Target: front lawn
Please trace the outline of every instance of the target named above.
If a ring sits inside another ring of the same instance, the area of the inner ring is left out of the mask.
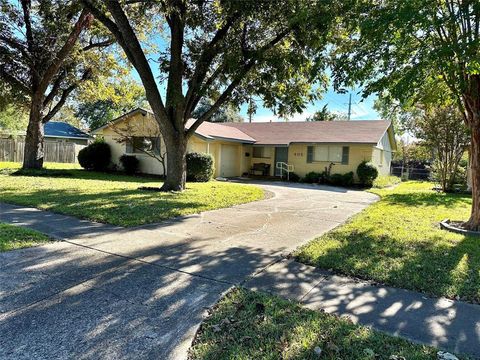
[[[377,189],[371,191],[381,195],[381,200],[369,207],[346,224],[311,242],[296,252],[296,258],[301,262],[344,274],[373,280],[393,286],[420,291],[436,296],[444,296],[474,302],[480,302],[480,238],[450,233],[439,228],[439,222],[444,219],[465,220],[469,217],[471,200],[469,195],[438,193],[432,190],[432,183],[423,182],[406,182],[399,185],[394,189]]]
[[[239,289],[235,289],[219,302],[212,314],[202,325],[190,351],[190,359],[319,359],[370,360],[415,359],[436,359],[436,350],[430,347],[414,344],[403,339],[387,335],[362,326],[355,325],[348,320],[321,312],[316,312],[303,308],[297,304],[274,296]]]
[[[10,203],[40,208],[91,220],[123,226],[132,226],[161,221],[173,217],[197,213],[204,211],[226,207],[262,199],[264,195],[263,190],[255,186],[212,181],[207,183],[187,183],[187,190],[181,193],[161,193],[137,189],[141,186],[152,187],[158,187],[162,185],[161,180],[154,178],[136,177],[114,174],[98,173],[72,169],[63,170],[59,165],[50,170],[44,170],[21,176],[15,174],[15,169],[0,170],[0,201]]]
[[[16,226],[0,223],[0,252],[29,247],[42,244],[50,240],[47,236],[33,230],[21,228]]]

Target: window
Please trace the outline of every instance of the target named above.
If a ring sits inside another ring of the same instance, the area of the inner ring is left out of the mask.
[[[268,153],[265,147],[253,147],[253,157],[256,158],[269,158]]]
[[[327,145],[319,145],[315,146],[307,146],[307,163],[318,162],[331,162],[344,164],[348,164],[349,158],[349,146]]]
[[[138,153],[153,152],[156,154],[160,154],[160,138],[154,137],[133,137],[131,142],[127,142],[126,147],[126,153]]]

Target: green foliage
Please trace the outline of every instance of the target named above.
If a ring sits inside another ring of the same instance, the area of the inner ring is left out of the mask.
[[[381,175],[376,178],[373,182],[373,188],[386,188],[394,186],[400,183],[401,182],[401,178],[394,176]]]
[[[297,303],[264,293],[235,288],[222,299],[202,325],[190,350],[191,360],[244,359],[314,359],[337,360],[406,359],[427,360],[436,359],[436,349],[413,343],[399,337],[387,335],[369,328],[357,325],[347,319],[328,314],[324,312],[309,310]],[[322,350],[321,357],[314,351],[317,346]]]
[[[140,163],[139,159],[136,156],[123,154],[119,159],[126,174],[131,175],[132,175],[138,172],[139,167]]]
[[[150,192],[139,190],[140,186],[158,188],[163,184],[158,177],[135,177],[114,173],[95,172],[72,169],[72,164],[46,164],[51,177],[10,176],[21,165],[17,163],[0,163],[0,169],[5,168],[0,174],[0,197],[3,202],[35,207],[82,218],[122,226],[135,226],[148,223],[153,223],[172,218],[235,205],[261,199],[265,196],[263,190],[256,186],[213,181],[206,183],[188,183],[185,192],[170,192],[166,193]],[[55,173],[69,169],[70,177],[56,177]]]
[[[294,183],[298,183],[301,179],[299,175],[294,172],[290,172],[289,175],[289,181]]]
[[[224,123],[225,122],[243,122],[244,120],[242,116],[238,113],[238,109],[231,105],[227,105],[222,107],[216,111],[214,113],[208,120],[210,122]],[[211,100],[206,99],[202,99],[202,100],[192,114],[192,118],[199,118],[210,109],[214,102]]]
[[[319,183],[322,178],[322,174],[317,172],[312,171],[308,173],[307,173],[303,179],[302,180],[303,182],[308,183]]]
[[[397,142],[397,150],[394,154],[392,160],[397,161],[401,160],[406,162],[411,161],[430,162],[433,156],[433,152],[431,148],[424,142],[420,140],[416,142],[408,143],[402,139],[398,139]]]
[[[480,22],[480,14],[476,1],[458,3],[423,1],[419,0],[407,1],[388,0],[380,2],[373,0],[359,2],[352,2],[344,18],[344,33],[338,36],[338,41],[334,54],[334,72],[336,76],[335,84],[338,88],[342,84],[353,84],[359,82],[364,84],[365,94],[388,92],[391,97],[399,101],[402,105],[423,96],[425,88],[446,88],[454,93],[449,95],[453,99],[459,99],[468,88],[469,82],[475,80],[469,76],[475,74],[478,68],[479,60],[478,40],[480,27],[474,25]],[[442,91],[435,91],[438,96]]]
[[[96,80],[96,76],[102,73],[107,73],[116,65],[116,59],[102,50],[109,43],[108,35],[98,22],[93,21],[87,16],[83,22],[77,23],[81,17],[82,7],[78,2],[38,0],[22,2],[14,2],[7,0],[0,0],[0,94],[4,90],[9,96],[12,104],[28,107],[35,91],[40,91],[43,96],[43,121],[49,121],[63,106],[68,98],[77,90],[81,83]],[[77,37],[71,37],[76,24],[83,32]],[[73,47],[67,51],[65,45],[73,42]],[[84,30],[88,27],[89,31]]]
[[[94,84],[93,83],[85,84],[82,93],[79,97],[76,113],[75,115],[92,129],[96,129],[104,125],[127,112],[137,108],[148,108],[148,104],[146,100],[144,88],[134,80],[126,77],[118,79],[116,75],[115,77],[103,79]]]
[[[329,176],[326,180],[326,183],[336,186],[342,186],[347,187],[353,185],[354,181],[354,173],[352,172],[347,172],[349,173],[341,174],[333,174]]]
[[[85,170],[103,171],[107,170],[110,164],[111,160],[111,153],[110,146],[106,142],[102,141],[96,141],[79,151],[78,158],[79,163]]]
[[[187,181],[198,182],[206,182],[210,181],[213,175],[214,171],[214,161],[212,155],[204,153],[191,152],[186,154],[187,174]]]
[[[457,297],[477,304],[480,300],[480,278],[477,273],[480,266],[480,250],[478,237],[452,233],[439,228],[438,223],[447,218],[458,221],[469,219],[471,200],[468,195],[439,193],[433,190],[433,184],[428,182],[403,182],[393,189],[375,189],[371,191],[381,196],[381,200],[366,209],[344,225],[313,241],[298,251],[296,255],[298,260],[324,269],[331,269],[347,275],[373,280],[387,285],[419,291],[435,296]]]
[[[376,178],[378,177],[378,171],[374,164],[364,161],[358,165],[356,172],[361,184],[365,186],[371,186]]]
[[[28,114],[25,109],[20,106],[7,105],[3,110],[0,110],[0,132],[4,131],[10,134],[16,135],[14,134],[25,132],[28,124]]]
[[[33,246],[42,244],[51,240],[46,236],[36,231],[19,227],[19,226],[8,225],[6,224],[0,223],[0,253],[6,251],[19,249]]]
[[[330,121],[347,120],[346,116],[345,116],[341,114],[337,114],[329,111],[327,107],[327,105],[324,105],[321,110],[316,111],[313,115],[307,118],[306,121]]]

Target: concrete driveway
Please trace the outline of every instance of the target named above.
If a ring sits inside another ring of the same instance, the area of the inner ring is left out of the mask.
[[[126,229],[83,221],[69,217],[0,203],[0,221],[34,228],[64,241],[39,247],[0,254],[0,359],[44,359],[85,358],[120,359],[125,358],[180,359],[185,358],[192,339],[206,312],[230,286],[241,284],[303,243],[335,227],[376,200],[376,196],[365,192],[326,187],[263,182],[261,186],[272,196],[265,200],[141,227]]]

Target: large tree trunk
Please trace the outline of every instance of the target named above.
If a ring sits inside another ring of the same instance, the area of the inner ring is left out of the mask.
[[[167,150],[167,167],[166,178],[161,190],[164,191],[182,191],[185,189],[186,179],[186,163],[187,141],[186,137],[178,137],[166,135],[164,139]]]
[[[23,168],[26,169],[40,169],[43,167],[44,157],[44,125],[42,122],[41,111],[42,107],[41,105],[42,101],[38,100],[33,97],[30,110],[29,121],[26,134],[25,142]]]
[[[476,127],[472,127],[471,130],[470,163],[471,180],[472,202],[471,214],[470,218],[467,222],[466,225],[469,229],[478,231],[480,228],[480,128]]]

